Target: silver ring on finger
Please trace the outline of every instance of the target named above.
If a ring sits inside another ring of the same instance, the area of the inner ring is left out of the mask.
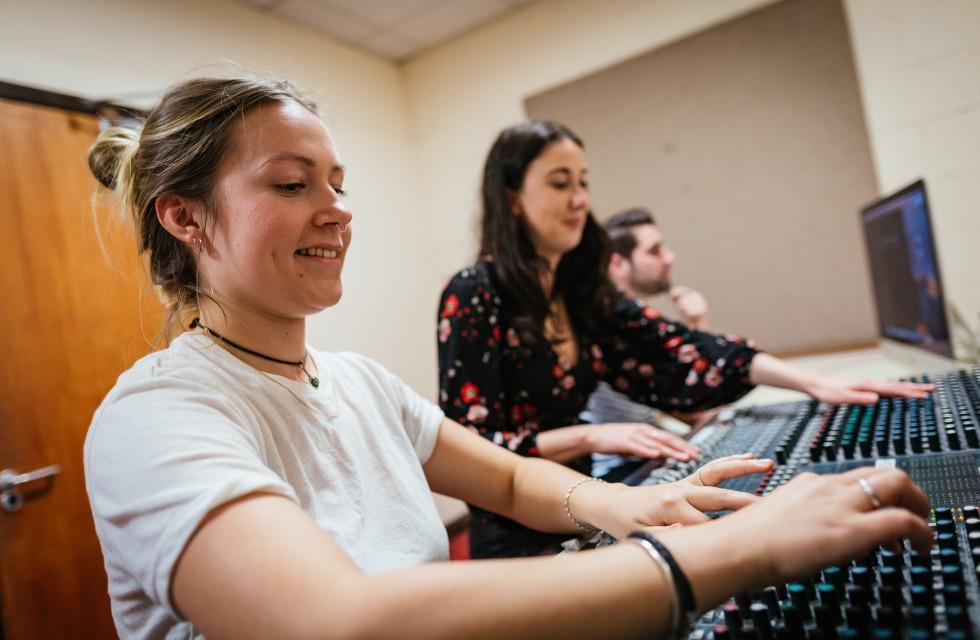
[[[858,483],[863,492],[864,492],[871,503],[873,509],[880,509],[883,505],[875,489],[867,479],[861,478]]]

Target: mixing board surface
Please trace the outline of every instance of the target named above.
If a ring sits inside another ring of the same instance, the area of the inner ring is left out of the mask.
[[[828,568],[805,580],[738,596],[723,606],[704,615],[691,635],[690,640],[851,638],[900,639],[939,638],[980,638],[980,510],[980,439],[980,368],[910,379],[937,384],[936,392],[925,400],[883,399],[871,407],[851,405],[829,406],[812,400],[733,411],[691,438],[702,449],[703,459],[684,463],[673,461],[661,466],[647,465],[625,480],[630,484],[650,485],[682,479],[710,459],[750,451],[778,462],[774,471],[731,479],[720,486],[764,496],[805,470],[824,475],[870,465],[901,468],[922,487],[930,499],[933,512],[930,524],[935,530],[937,542],[929,556],[922,557],[906,548],[899,555],[882,549],[857,562]]]

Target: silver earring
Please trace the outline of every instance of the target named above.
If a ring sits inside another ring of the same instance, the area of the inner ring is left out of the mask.
[[[203,234],[202,236],[198,236],[196,239],[198,244],[199,252],[198,250],[199,255],[203,253],[204,244],[203,239]]]

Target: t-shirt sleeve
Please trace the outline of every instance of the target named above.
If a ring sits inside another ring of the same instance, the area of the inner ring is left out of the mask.
[[[373,385],[380,384],[384,394],[376,399],[386,398],[392,403],[394,411],[400,416],[403,429],[407,435],[419,460],[424,464],[429,460],[435,448],[441,424],[445,416],[442,410],[431,401],[423,397],[383,365],[360,354],[344,354],[367,367],[368,373],[366,379],[373,382],[368,382],[368,387],[377,388]]]
[[[119,392],[105,402],[95,416],[84,449],[87,490],[104,551],[130,572],[148,596],[178,618],[170,598],[170,584],[175,566],[187,542],[210,511],[234,499],[257,492],[281,495],[296,501],[295,491],[262,462],[256,436],[240,426],[243,422],[215,393],[187,381],[171,379],[153,379]]]
[[[422,397],[409,386],[391,373],[401,404],[401,412],[404,425],[419,460],[424,464],[429,460],[435,448],[440,427],[445,417],[443,411],[431,401]]]
[[[693,330],[682,324],[665,318],[641,302],[621,295],[616,306],[614,332],[606,353],[606,367],[603,377],[612,387],[637,402],[669,411],[694,411],[733,402],[755,387],[749,381],[749,369],[757,350],[751,342],[735,336],[722,336]]]

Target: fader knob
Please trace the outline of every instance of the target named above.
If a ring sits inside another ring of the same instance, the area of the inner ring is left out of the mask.
[[[962,585],[953,583],[955,584],[946,584],[943,590],[943,595],[947,608],[952,605],[963,605],[964,601],[964,595]]]
[[[879,577],[883,586],[898,586],[901,584],[903,576],[901,571],[893,567],[886,566],[879,569]]]
[[[870,603],[872,592],[865,586],[857,584],[847,586],[846,591],[849,602],[853,607],[864,608]]]
[[[942,533],[946,532],[951,533],[955,533],[955,524],[952,519],[944,518],[940,519],[937,515],[936,528],[938,532]]]
[[[950,628],[964,628],[969,626],[969,620],[966,611],[963,606],[958,605],[946,606],[946,614],[947,622]]]
[[[934,616],[932,608],[927,606],[914,606],[909,609],[909,622],[912,627],[926,628],[931,629],[934,624]]]
[[[878,609],[877,616],[879,626],[891,629],[896,629],[900,627],[902,622],[901,610],[894,607],[883,606]]]
[[[934,599],[930,583],[929,585],[915,584],[910,587],[910,596],[913,607],[919,606],[926,607],[931,607],[933,603]]]
[[[879,599],[882,605],[883,606],[898,609],[902,606],[903,600],[902,592],[900,587],[884,586],[879,589]]]
[[[780,607],[781,612],[785,628],[790,637],[801,637],[804,632],[804,622],[800,610],[795,604],[788,602],[783,602]]]
[[[786,451],[784,447],[779,447],[775,449],[775,455],[776,461],[778,465],[783,465],[787,464],[787,458]]]
[[[963,581],[963,576],[962,567],[958,564],[946,564],[942,566],[941,573],[944,584],[948,586],[952,584],[961,584]]]
[[[845,607],[845,619],[848,626],[860,630],[866,629],[871,622],[869,608],[866,606],[853,605]]]
[[[869,587],[874,574],[868,567],[859,565],[850,569],[851,578],[855,585],[863,587]]]
[[[898,569],[904,565],[904,559],[901,553],[895,553],[887,550],[883,550],[880,555],[881,555],[882,564],[887,567]]]
[[[768,607],[760,601],[752,604],[750,608],[753,625],[759,634],[760,638],[767,639],[772,638],[772,630],[769,611]]]
[[[810,612],[809,599],[806,593],[805,587],[801,584],[797,583],[790,583],[787,588],[791,603],[796,607],[802,619],[806,621],[810,619]]]
[[[723,606],[723,613],[726,625],[730,629],[736,630],[740,628],[742,620],[740,610],[737,604],[729,603]]]

